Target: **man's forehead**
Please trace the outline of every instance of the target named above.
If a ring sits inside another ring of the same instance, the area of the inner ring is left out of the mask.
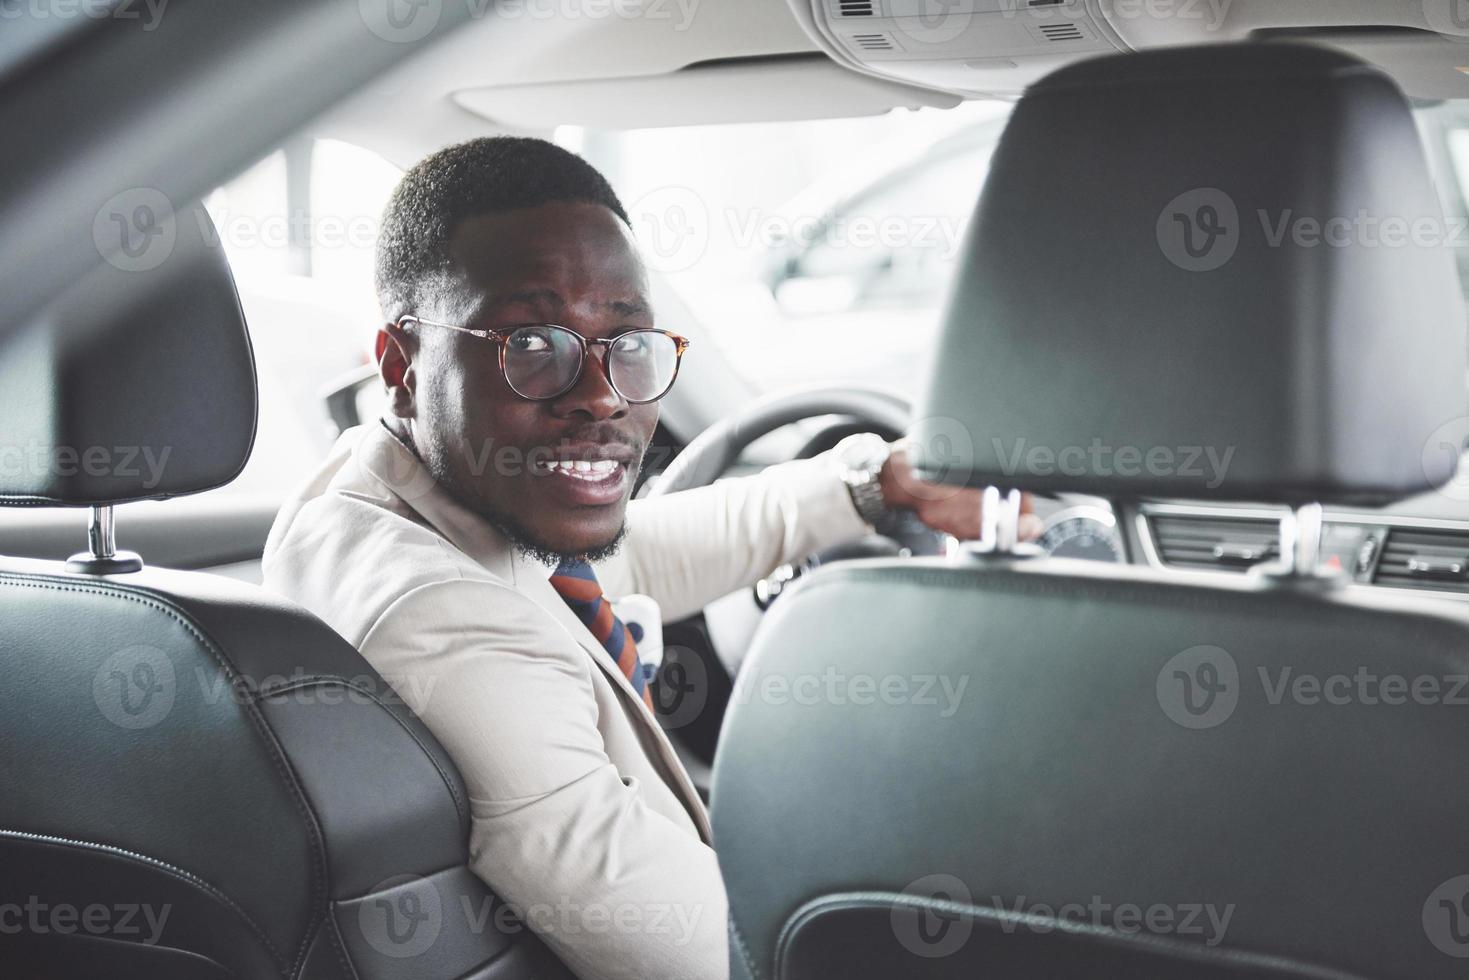
[[[569,297],[554,288],[533,286],[522,288],[508,286],[501,289],[490,289],[485,291],[480,304],[480,313],[487,313],[506,306],[518,305],[550,310],[559,310],[575,303],[584,303],[624,316],[633,316],[651,312],[648,302],[641,292],[630,292],[621,296],[614,294],[607,296],[596,295],[585,297],[578,295]]]
[[[626,315],[647,311],[645,272],[627,227],[608,209],[600,205],[560,204],[475,216],[462,221],[451,239],[450,251],[459,275],[481,304],[500,306],[515,303],[549,309],[590,300]]]

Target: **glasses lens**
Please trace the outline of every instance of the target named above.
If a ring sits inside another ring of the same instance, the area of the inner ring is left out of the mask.
[[[614,385],[627,401],[642,402],[657,399],[666,392],[674,380],[678,359],[677,342],[667,335],[654,331],[636,331],[619,336],[608,354],[609,374]]]
[[[568,330],[548,325],[537,325],[517,328],[505,340],[504,360],[506,380],[517,393],[526,398],[543,399],[558,396],[574,384],[581,364],[582,349],[578,338]]]

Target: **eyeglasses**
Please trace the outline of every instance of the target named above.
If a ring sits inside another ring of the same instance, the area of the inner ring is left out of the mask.
[[[454,330],[499,344],[500,368],[510,388],[520,397],[534,401],[554,400],[572,389],[581,380],[591,344],[606,348],[601,367],[611,387],[629,404],[646,404],[662,398],[671,388],[677,376],[681,358],[691,343],[686,338],[656,328],[635,328],[609,338],[587,338],[565,327],[551,324],[526,324],[503,330],[476,329],[405,315],[398,320],[398,326],[417,323]]]

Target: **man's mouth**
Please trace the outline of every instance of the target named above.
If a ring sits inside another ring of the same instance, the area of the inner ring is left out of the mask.
[[[593,461],[583,460],[557,460],[538,462],[536,465],[539,470],[590,482],[600,482],[615,474],[619,475],[623,470],[623,465],[615,460],[602,459]]]
[[[532,475],[543,478],[546,490],[565,504],[573,506],[602,506],[619,502],[625,494],[635,454],[629,447],[618,445],[589,445],[582,447],[561,447],[554,455],[533,461]]]

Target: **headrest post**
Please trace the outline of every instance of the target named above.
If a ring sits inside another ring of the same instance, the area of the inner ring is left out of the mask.
[[[982,493],[981,531],[980,540],[962,549],[965,556],[994,557],[1029,557],[1039,552],[1033,546],[1020,544],[1019,536],[1022,495],[1020,491],[1012,489],[1004,490],[996,486],[987,486]]]
[[[118,552],[116,548],[114,510],[112,504],[94,505],[90,508],[88,523],[88,551],[74,555],[67,561],[66,569],[74,573],[94,575],[118,574],[140,571],[143,566],[140,556],[131,552]]]
[[[96,559],[112,559],[116,553],[114,510],[111,505],[92,506],[90,510],[88,525],[88,542],[91,556]]]
[[[1281,560],[1285,574],[1295,576],[1315,576],[1320,559],[1323,518],[1323,509],[1320,503],[1308,503],[1294,508],[1282,518],[1280,532]]]

